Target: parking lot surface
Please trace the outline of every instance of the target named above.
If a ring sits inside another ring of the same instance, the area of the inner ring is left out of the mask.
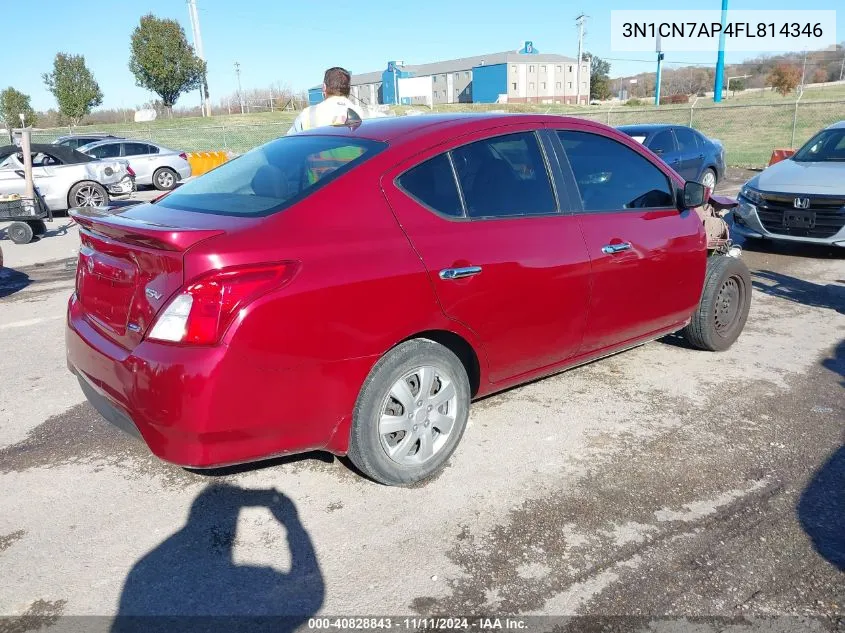
[[[779,630],[830,630],[845,613],[845,252],[770,245],[745,245],[755,289],[747,328],[735,346],[723,354],[692,351],[674,336],[474,403],[467,431],[447,470],[426,485],[408,489],[381,487],[358,476],[345,461],[317,453],[234,469],[195,474],[161,462],[140,443],[106,424],[86,402],[64,362],[63,320],[65,305],[73,286],[75,229],[71,226],[27,247],[2,242],[7,264],[0,285],[0,614],[48,617],[74,615],[230,613],[312,615],[529,614],[643,616],[641,623],[663,616],[791,616]],[[743,174],[735,174],[723,191],[735,194]]]

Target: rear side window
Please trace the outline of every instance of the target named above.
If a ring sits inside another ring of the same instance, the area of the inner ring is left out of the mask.
[[[557,212],[557,206],[543,155],[534,133],[528,132],[500,136],[471,143],[452,150],[452,156],[468,214],[472,218],[502,217],[549,214]]]
[[[463,217],[461,202],[452,170],[447,154],[441,154],[420,164],[401,175],[397,181],[400,187],[419,202],[439,213],[454,217]]]
[[[623,144],[601,135],[586,132],[557,131],[563,145],[579,188],[584,211],[595,212],[651,208],[672,208],[676,206],[670,180],[659,168],[637,152]]]
[[[697,136],[691,129],[679,127],[680,128],[675,128],[675,133],[679,146],[681,152],[692,152],[697,150],[699,145]]]
[[[149,147],[147,144],[139,143],[124,143],[124,156],[145,155],[149,153]]]
[[[658,154],[667,154],[673,152],[675,149],[674,139],[671,130],[665,130],[657,133],[648,146],[652,151]]]
[[[92,148],[84,152],[98,159],[120,157],[120,143],[112,143]]]
[[[299,136],[293,135],[272,141],[228,162],[199,178],[187,182],[172,192],[158,204],[165,206],[191,211],[222,215],[261,216],[281,210],[305,198],[319,188],[373,156],[387,145],[369,140],[327,136]]]

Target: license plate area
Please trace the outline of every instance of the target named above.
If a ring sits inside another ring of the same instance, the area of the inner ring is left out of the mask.
[[[809,211],[786,211],[784,214],[784,225],[786,228],[799,229],[811,229],[815,228],[815,212]]]

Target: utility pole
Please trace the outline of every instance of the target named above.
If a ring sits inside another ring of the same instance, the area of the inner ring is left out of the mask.
[[[235,71],[237,76],[238,90],[238,98],[240,106],[241,114],[245,113],[244,112],[244,107],[242,93],[240,75],[240,65],[237,61],[234,63]]]
[[[659,33],[656,39],[657,64],[655,94],[655,106],[659,106],[660,104],[661,83],[662,75],[662,61],[664,58],[664,53],[662,52],[661,39]]]
[[[840,76],[839,80],[841,81],[843,80],[843,76],[845,76],[845,52],[843,55],[843,59],[841,68],[840,72]]]
[[[802,75],[799,90],[799,94],[803,93],[804,89],[807,58],[807,51],[804,49],[803,56]]]
[[[579,29],[578,48],[576,87],[576,105],[580,105],[581,95],[581,75],[583,48],[584,26],[586,20],[589,16],[581,13],[576,19],[576,23]]]
[[[196,0],[187,0],[194,44],[197,55],[204,63],[205,61],[204,51],[197,9]],[[212,116],[206,73],[204,73],[201,88],[200,86],[203,116]]]
[[[724,69],[724,56],[726,20],[728,7],[728,0],[722,0],[721,24],[721,28],[719,40],[719,49],[717,58],[717,62],[715,74],[714,93],[714,102],[720,102],[722,99],[722,93]]]

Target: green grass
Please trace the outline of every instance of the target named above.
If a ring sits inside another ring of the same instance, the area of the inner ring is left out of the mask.
[[[742,92],[715,105],[709,98],[701,98],[693,105],[637,106],[575,106],[556,104],[463,104],[439,105],[431,110],[424,106],[393,108],[395,114],[403,115],[412,110],[426,113],[503,111],[559,114],[585,118],[614,126],[641,123],[670,123],[691,125],[706,135],[721,140],[725,146],[728,165],[740,167],[761,167],[767,164],[773,149],[793,146],[793,120],[795,116],[794,146],[798,147],[820,129],[845,117],[845,84],[806,89],[796,112],[794,95],[783,97],[770,91]],[[295,112],[216,115],[211,118],[166,118],[147,123],[124,123],[76,127],[76,132],[94,131],[107,132],[132,138],[147,139],[184,151],[226,150],[241,153],[285,134],[296,116]],[[66,127],[34,132],[33,141],[48,142],[69,131]]]

